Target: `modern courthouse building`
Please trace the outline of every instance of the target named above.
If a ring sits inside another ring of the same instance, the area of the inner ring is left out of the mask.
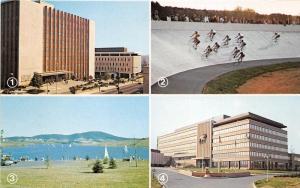
[[[157,142],[157,149],[166,156],[171,156],[176,161],[177,165],[187,166],[191,165],[200,167],[204,166],[209,167],[235,168],[258,169],[265,169],[269,164],[269,169],[300,169],[300,164],[289,157],[288,150],[288,142],[286,126],[281,123],[272,120],[252,113],[246,113],[239,115],[230,117],[225,115],[180,128],[169,134],[159,136]],[[293,157],[298,159],[299,155],[293,155]]]
[[[135,76],[139,73],[141,72],[141,56],[136,53],[127,51],[127,48],[121,47],[116,47],[114,48],[96,48],[95,51],[95,71],[96,77],[100,77],[102,75],[107,73],[113,76],[116,74],[120,74],[120,77],[131,78]]]
[[[1,2],[1,86],[4,86],[8,77],[12,75],[18,79],[20,85],[25,85],[29,84],[35,72],[44,78],[43,80],[68,77],[72,76],[78,79],[83,79],[95,75],[95,25],[94,21],[86,19],[76,15],[57,10],[53,5],[41,1],[24,0],[20,1],[16,0],[10,0]]]

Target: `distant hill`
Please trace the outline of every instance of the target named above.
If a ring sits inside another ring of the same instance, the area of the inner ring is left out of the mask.
[[[20,142],[54,142],[75,143],[96,142],[105,142],[122,141],[131,140],[131,138],[127,138],[115,136],[114,135],[99,131],[92,131],[90,132],[78,133],[69,135],[55,134],[48,134],[38,135],[30,137],[10,137],[4,138],[7,140],[5,141]]]

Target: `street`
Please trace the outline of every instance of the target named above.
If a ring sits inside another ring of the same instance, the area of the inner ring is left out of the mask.
[[[154,167],[155,171],[154,173],[156,177],[161,173],[166,173],[168,176],[168,182],[166,183],[166,187],[169,188],[223,188],[252,188],[252,185],[255,181],[266,178],[266,175],[258,175],[246,177],[236,178],[209,178],[193,177],[181,174],[172,169],[168,168],[155,168]]]

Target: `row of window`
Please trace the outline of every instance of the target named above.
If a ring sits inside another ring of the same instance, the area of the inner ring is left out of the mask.
[[[88,21],[87,19],[71,14],[61,11],[57,10],[55,11],[54,9],[53,11],[49,10],[47,11],[48,19],[50,16],[53,20],[54,16],[56,16],[57,20],[59,15],[60,15],[60,19],[62,17],[64,17],[69,21],[81,20],[82,21]]]
[[[251,124],[242,124],[244,125],[240,125],[233,127],[227,128],[220,130],[214,130],[213,135],[219,135],[228,133],[242,130],[246,129],[250,129],[248,128],[261,132],[271,134],[273,135],[282,137],[287,138],[287,134],[286,134],[276,131],[270,129],[255,125]]]
[[[251,141],[250,146],[255,148],[266,149],[274,151],[289,152],[286,150],[288,150],[287,148],[275,147],[276,146],[264,145],[266,144],[252,143]]]
[[[245,139],[249,138],[249,132],[248,134],[246,133],[247,134],[232,135],[234,136],[220,137],[219,135],[219,138],[215,138],[213,139],[213,143],[220,143],[228,141],[243,139]]]
[[[54,45],[53,45],[50,47],[48,47],[48,44],[45,49],[49,51],[49,50],[56,51],[79,51],[83,52],[88,53],[88,48],[83,45],[75,45],[79,47],[75,48],[73,47],[74,48],[63,47],[66,45],[62,44],[59,44],[60,47],[55,47],[58,46],[57,42],[54,48]]]
[[[114,67],[96,67],[96,69],[95,67],[96,71],[111,72],[117,72],[121,71],[128,72],[132,70],[129,68],[125,69],[127,68],[122,69],[124,68]]]
[[[251,124],[250,125],[250,129],[251,129],[262,132],[270,134],[277,136],[278,136],[282,137],[287,138],[287,134],[282,133],[266,128]]]
[[[107,63],[102,63],[96,62],[96,66],[111,66],[109,67],[118,66],[123,66],[124,68],[125,64],[127,68],[128,67],[128,63],[124,64],[126,63],[119,62]]]
[[[62,38],[58,38],[56,35],[56,37],[52,37],[51,39],[47,37],[45,38],[45,42],[48,46],[50,42],[55,43],[65,43],[65,41],[70,43],[72,42],[73,44],[76,43],[79,45],[79,44],[83,45],[85,42],[86,46],[88,46],[88,42],[82,38],[81,39],[77,37],[72,38],[74,37],[73,36],[66,38],[67,37]],[[75,38],[78,38],[76,41]]]
[[[67,60],[67,59],[71,61],[77,61],[75,60],[80,61],[82,61],[87,62],[88,60],[88,58],[80,58],[80,56],[75,56],[77,57],[70,55],[72,56],[68,55],[70,56],[62,56],[64,55],[58,56],[59,55],[55,56],[51,55],[53,56],[46,56],[46,61],[49,61],[50,59],[56,61],[54,62],[58,61],[62,61],[63,62]],[[61,62],[56,62],[59,63]],[[68,57],[70,58],[67,58]]]
[[[119,58],[113,57],[115,58],[107,58],[109,57],[105,58],[97,58],[96,56],[96,61],[127,61],[125,60],[129,61],[132,59],[130,57],[126,58],[125,57],[123,58],[124,57]]]
[[[268,154],[270,153],[258,152],[252,151],[251,153],[250,151],[250,156],[255,157],[260,157],[265,158],[269,157],[271,159],[276,159],[289,160],[289,157],[286,155]]]
[[[221,153],[213,154],[213,158],[217,158],[215,159],[222,158],[231,158],[238,157],[249,156],[249,152],[245,151],[241,152],[235,152],[225,153]]]
[[[76,31],[73,32],[70,31],[73,29],[72,27],[70,30],[69,28],[69,32],[64,32],[66,31],[61,29],[57,30],[59,29],[54,30],[52,29],[51,31],[47,31],[47,35],[49,35],[50,36],[59,34],[60,35],[71,35],[71,32],[72,34],[73,35],[74,35],[78,37],[79,36],[83,36],[87,37],[87,30],[82,29],[78,28],[74,28],[74,31],[75,30],[77,31],[75,32]]]
[[[256,134],[250,133],[250,138],[251,138],[264,141],[270,142],[278,144],[287,145],[287,141],[284,141],[268,137]]]
[[[112,67],[96,67],[96,69],[95,67],[96,71],[108,71],[112,70],[117,71],[124,71],[125,72],[130,71],[130,68],[126,68]]]
[[[215,138],[213,139],[213,143],[219,143],[229,141],[243,139],[255,139],[270,142],[285,145],[287,145],[287,141],[284,141],[268,137],[256,134],[250,133],[246,133],[244,134],[234,135],[225,137],[221,137]]]
[[[225,134],[231,132],[233,132],[245,129],[249,129],[249,124],[242,124],[244,125],[240,125],[233,127],[227,128],[220,130],[218,130],[214,131],[213,135],[218,135]]]
[[[180,148],[174,148],[176,147],[168,148],[160,148],[159,146],[159,150],[161,150],[161,152],[165,154],[166,153],[171,153],[182,152],[191,153],[195,154],[196,153],[195,148],[196,146],[195,145],[191,145],[187,146],[188,145],[184,145]]]
[[[165,147],[170,145],[186,143],[187,142],[196,143],[195,140],[196,142],[197,138],[196,136],[184,136],[186,137],[181,137],[175,140],[170,141],[166,142],[161,142],[163,141],[159,140],[159,144],[162,146],[166,146]]]
[[[231,149],[238,148],[249,147],[249,142],[242,142],[244,143],[231,144],[219,146],[215,146],[214,145],[213,150],[222,150]]]
[[[74,22],[74,21],[72,22],[71,20],[71,22],[67,20],[66,19],[65,23],[63,19],[60,19],[58,22],[58,19],[54,20],[55,19],[51,19],[51,23],[49,18],[47,21],[48,24],[56,25],[60,25],[58,26],[63,27],[66,25],[81,26],[83,26],[88,27],[88,23],[83,21]]]
[[[160,142],[172,142],[172,141],[187,137],[191,137],[195,136],[196,138],[197,134],[197,128],[193,126],[193,127],[178,131],[162,136],[159,138]],[[196,143],[196,140],[195,141]]]
[[[249,161],[245,161],[243,160],[241,161],[227,161],[213,162],[212,165],[214,167],[226,168],[230,167],[233,168],[238,167],[238,166],[242,168],[244,167],[248,167]]]

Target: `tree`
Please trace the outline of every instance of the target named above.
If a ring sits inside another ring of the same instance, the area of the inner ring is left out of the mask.
[[[109,167],[110,169],[114,169],[118,167],[117,166],[116,162],[112,157],[109,162]]]
[[[104,172],[103,169],[103,165],[101,161],[100,160],[96,160],[96,161],[93,166],[92,169],[94,173],[103,173]]]
[[[106,80],[110,79],[111,78],[110,74],[109,74],[105,72],[103,76],[103,79]]]
[[[30,85],[34,87],[40,88],[42,86],[43,82],[42,77],[36,73],[34,73],[34,75],[31,81]]]
[[[72,94],[76,94],[76,88],[73,86],[69,88],[69,89]]]
[[[106,156],[103,160],[103,164],[108,164],[108,158]]]

